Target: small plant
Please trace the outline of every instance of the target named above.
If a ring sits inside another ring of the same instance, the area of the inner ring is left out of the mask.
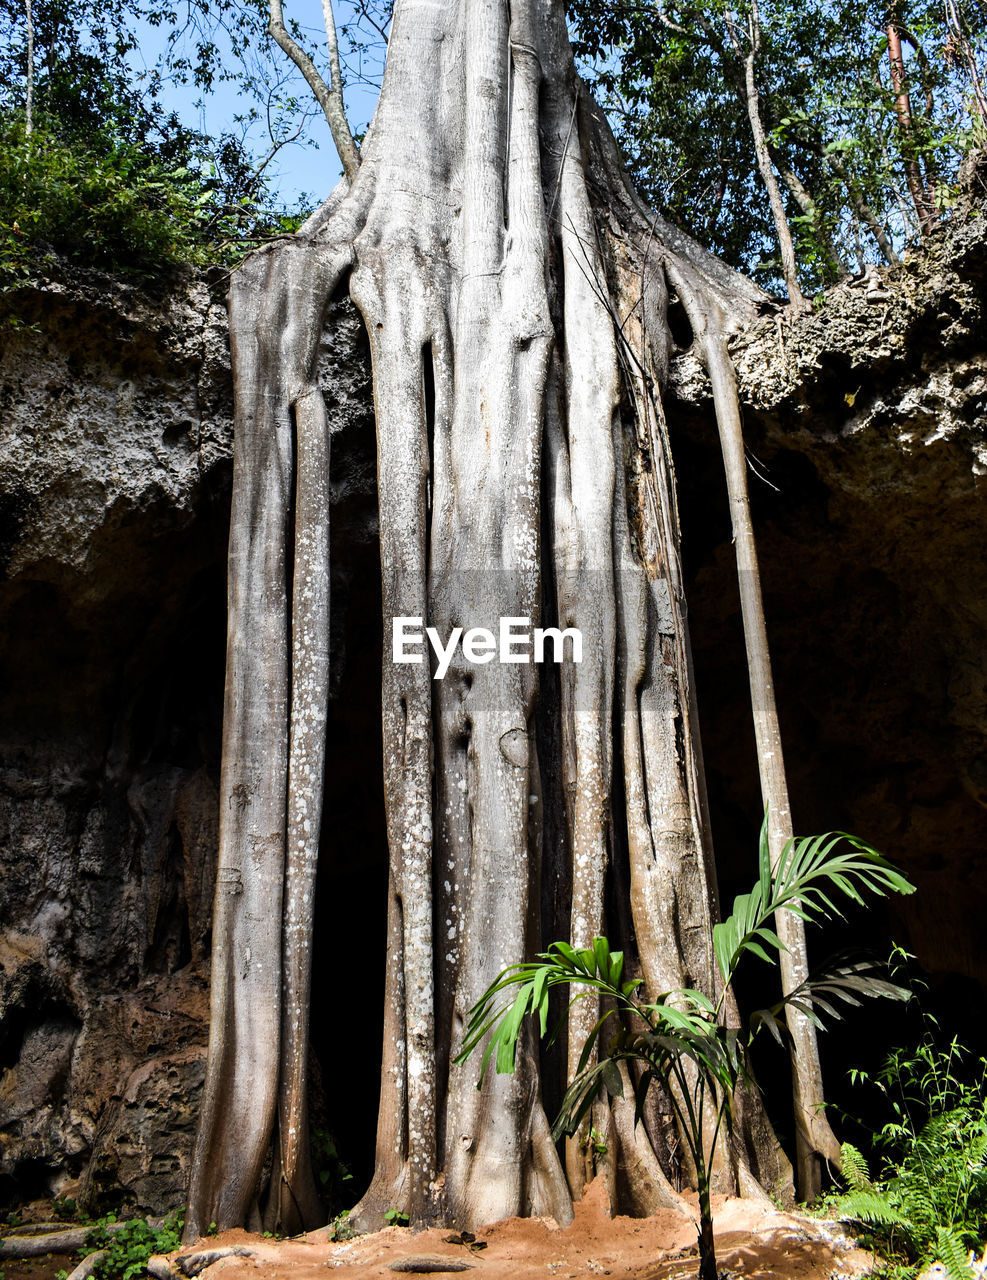
[[[588,1133],[581,1139],[580,1146],[585,1155],[591,1153],[598,1157],[605,1157],[608,1150],[606,1142],[603,1136],[597,1128],[591,1127]]]
[[[385,1221],[388,1225],[406,1227],[409,1225],[409,1216],[395,1208],[389,1208],[383,1215]]]
[[[357,1233],[349,1222],[349,1210],[343,1210],[333,1218],[328,1227],[329,1239],[333,1242],[340,1242],[354,1238]]]
[[[116,1223],[116,1215],[110,1214],[95,1223],[86,1240],[86,1252],[102,1250],[104,1255],[93,1272],[95,1280],[131,1280],[145,1275],[148,1261],[151,1255],[170,1252],[179,1248],[184,1216],[180,1211],[168,1217],[160,1228],[153,1228],[144,1219],[136,1218],[127,1222],[118,1230],[111,1232],[105,1230],[106,1224]]]
[[[313,1166],[322,1196],[330,1208],[337,1207],[341,1200],[345,1203],[346,1192],[351,1190],[353,1176],[348,1166],[339,1154],[334,1137],[330,1131],[322,1127],[314,1126],[311,1131],[310,1142]]]
[[[926,1014],[922,1041],[916,1046],[894,1050],[875,1076],[858,1070],[850,1073],[855,1083],[875,1085],[889,1103],[893,1119],[876,1135],[876,1144],[885,1156],[881,1176],[873,1181],[865,1158],[847,1143],[843,1148],[843,1177],[847,1190],[831,1200],[830,1210],[865,1227],[873,1243],[907,1274],[914,1274],[931,1262],[940,1261],[952,1280],[968,1280],[972,1273],[968,1260],[971,1250],[981,1250],[987,1237],[987,1061],[981,1059],[972,1081],[960,1080],[967,1054],[955,1039],[944,1049],[935,1046],[933,1020]]]
[[[723,986],[716,1004],[707,994],[690,989],[660,993],[651,1003],[638,997],[642,979],[624,980],[622,952],[612,952],[607,938],[595,938],[591,949],[577,950],[565,942],[555,942],[533,962],[516,964],[501,972],[470,1012],[463,1043],[455,1062],[464,1063],[487,1037],[478,1087],[492,1055],[499,1073],[513,1073],[525,1016],[536,1016],[542,1037],[548,1030],[549,992],[556,986],[580,987],[573,1000],[597,993],[606,1008],[589,1035],[552,1130],[555,1138],[576,1132],[602,1088],[613,1097],[624,1096],[619,1063],[635,1062],[645,1069],[631,1076],[639,1122],[649,1088],[655,1083],[665,1086],[696,1169],[699,1199],[700,1280],[717,1280],[710,1188],[711,1162],[720,1130],[731,1126],[733,1095],[742,1077],[750,1082],[749,1047],[762,1026],[781,1041],[784,1008],[796,1008],[820,1028],[819,1011],[839,1018],[837,1003],[859,1005],[861,996],[908,997],[904,989],[879,976],[871,962],[841,963],[809,979],[776,1004],[752,1014],[745,1029],[727,1025],[724,1009],[739,965],[750,953],[770,962],[784,946],[767,922],[779,911],[790,910],[809,922],[839,913],[830,896],[838,892],[859,903],[864,889],[883,896],[891,890],[910,894],[914,887],[874,849],[846,832],[788,841],[772,870],[766,816],[759,841],[759,880],[750,893],[736,898],[731,916],[713,928],[713,947]],[[564,1021],[564,1014],[550,1040],[554,1041]],[[707,1117],[713,1125],[707,1146]],[[500,995],[516,986],[516,996]],[[604,1029],[614,1032],[605,1042]]]

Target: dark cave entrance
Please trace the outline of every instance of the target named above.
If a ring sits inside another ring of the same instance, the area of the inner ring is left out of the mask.
[[[953,939],[978,931],[970,904],[940,933],[929,924],[949,909],[935,902],[951,858],[929,846],[929,814],[938,808],[942,834],[952,830],[957,863],[977,863],[985,817],[958,781],[948,703],[949,653],[941,641],[941,617],[924,611],[921,577],[896,571],[918,558],[918,546],[934,547],[937,530],[914,519],[888,557],[880,552],[881,533],[893,518],[894,492],[885,507],[841,503],[800,446],[778,445],[779,425],[747,422],[748,479],[796,835],[844,829],[862,837],[895,861],[918,887],[910,898],[875,899],[847,911],[847,920],[807,930],[811,967],[842,952],[886,960],[894,942],[915,953],[918,963],[898,976],[939,1021],[942,1044],[957,1034],[974,1060],[987,1049],[987,966],[972,953],[962,973]],[[670,407],[682,529],[682,547],[703,746],[722,913],[754,882],[762,811],[737,582],[722,461],[712,416],[674,402]],[[874,1132],[891,1119],[876,1090],[853,1086],[848,1076],[852,1066],[874,1073],[894,1047],[918,1044],[924,1025],[917,1007],[881,999],[868,1001],[818,1036],[827,1096],[836,1133],[871,1155]],[[755,1069],[773,1121],[791,1156],[790,1070],[787,1054],[766,1035],[755,1050]],[[779,997],[778,970],[755,960],[737,985],[740,1004],[747,1012]],[[979,892],[970,873],[971,905]]]
[[[376,436],[370,384],[370,356],[362,322],[346,297],[341,294],[332,302],[323,351],[323,388],[333,432],[330,468],[331,502],[331,648],[324,807],[316,894],[310,1034],[314,1069],[311,1082],[311,1124],[316,1175],[327,1206],[334,1212],[356,1203],[373,1174],[383,1033],[388,857],[384,803],[381,716],[382,627],[376,469]]]

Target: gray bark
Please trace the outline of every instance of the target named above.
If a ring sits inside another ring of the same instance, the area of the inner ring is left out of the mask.
[[[768,814],[769,844],[772,866],[776,865],[793,828],[760,582],[760,574],[746,482],[746,462],[735,373],[726,350],[725,319],[716,306],[707,306],[690,275],[674,267],[670,273],[682,295],[710,377],[724,462],[737,566],[761,791]],[[786,1020],[791,1038],[791,1058],[796,1129],[796,1168],[799,1193],[807,1201],[815,1198],[822,1188],[822,1160],[839,1168],[840,1146],[825,1115],[823,1082],[815,1027],[802,1013],[788,1007]],[[789,911],[775,915],[775,929],[785,947],[779,958],[783,992],[792,991],[809,977],[804,921]]]
[[[271,1135],[278,1134],[269,1216],[285,1230],[315,1225],[304,1133],[312,884],[319,843],[329,616],[326,508],[329,427],[316,380],[315,357],[329,295],[345,279],[370,334],[377,424],[383,617],[421,617],[443,634],[513,616],[583,628],[584,662],[562,668],[552,736],[539,731],[539,674],[533,665],[469,665],[457,650],[444,680],[432,681],[430,666],[384,662],[382,696],[385,801],[390,858],[384,1047],[375,1178],[350,1220],[373,1227],[394,1207],[417,1223],[444,1220],[464,1228],[518,1213],[548,1214],[565,1223],[591,1169],[575,1141],[561,1161],[549,1134],[533,1040],[523,1045],[515,1075],[489,1074],[478,1092],[474,1070],[450,1065],[467,1011],[500,969],[538,950],[541,873],[551,828],[553,868],[562,867],[572,911],[557,927],[581,945],[603,930],[619,938],[624,918],[607,919],[607,885],[619,848],[629,849],[628,916],[649,990],[716,985],[710,937],[716,902],[679,556],[674,477],[660,397],[669,357],[666,271],[688,277],[698,303],[739,325],[763,295],[635,201],[604,121],[577,81],[557,0],[526,0],[510,9],[493,2],[398,0],[379,106],[356,175],[296,235],[255,253],[236,275],[230,300],[237,410],[228,664],[210,1052],[186,1235],[250,1220]],[[604,1171],[613,1187],[617,1166],[648,1173],[634,1189],[639,1211],[674,1202],[658,1139],[600,1098],[593,1119],[609,1136]],[[720,1160],[720,1186],[731,1190],[753,1168],[774,1185],[787,1167],[753,1099],[743,1136]],[[570,1032],[569,1069],[592,1012],[588,1006]]]
[[[744,75],[742,94],[747,111],[759,170],[767,193],[778,240],[783,272],[792,307],[803,312],[809,305],[802,294],[797,275],[797,266],[791,232],[780,189],[772,164],[767,136],[761,113],[760,96],[756,78],[756,62],[760,49],[760,30],[757,0],[751,0],[749,20],[748,50],[743,50],[739,33],[732,17],[726,19],[727,30],[738,61],[742,62]]]

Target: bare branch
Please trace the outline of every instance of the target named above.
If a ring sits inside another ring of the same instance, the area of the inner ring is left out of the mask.
[[[323,10],[326,21],[332,84],[328,86],[310,57],[296,42],[285,27],[281,0],[270,0],[268,32],[278,45],[298,67],[322,108],[331,132],[345,175],[351,183],[355,177],[360,165],[359,152],[346,119],[342,95],[342,84],[335,27],[330,0],[323,0]]]
[[[32,0],[25,0],[26,32],[27,39],[26,58],[27,63],[26,74],[25,131],[28,138],[32,135],[33,119],[34,63],[34,28],[32,8]]]
[[[695,34],[687,29],[676,23],[670,18],[660,6],[655,11],[655,15],[663,26],[681,35],[691,39],[696,39]]]

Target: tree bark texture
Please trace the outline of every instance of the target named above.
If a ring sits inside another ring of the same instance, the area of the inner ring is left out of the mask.
[[[371,345],[377,427],[382,615],[421,618],[441,634],[515,617],[583,631],[580,665],[468,664],[458,649],[442,681],[428,667],[384,660],[382,690],[385,801],[390,860],[384,1047],[374,1180],[351,1218],[378,1226],[388,1208],[466,1228],[522,1212],[565,1220],[597,1167],[625,1208],[644,1213],[677,1200],[671,1126],[659,1105],[636,1127],[631,1099],[599,1099],[592,1118],[605,1143],[573,1140],[561,1158],[549,1133],[533,1036],[511,1076],[451,1065],[468,1010],[499,971],[559,936],[585,946],[599,931],[623,942],[652,994],[689,985],[715,990],[710,930],[717,911],[680,561],[674,475],[661,397],[671,346],[667,317],[669,277],[713,336],[742,321],[765,296],[640,204],[626,180],[603,116],[577,80],[557,0],[397,0],[381,99],[356,172],[296,234],[258,250],[233,277],[230,306],[237,407],[221,841],[214,940],[211,1037],[186,1235],[257,1220],[262,1170],[273,1139],[274,1157],[264,1213],[285,1232],[315,1225],[319,1215],[308,1161],[305,1106],[313,894],[321,826],[328,661],[328,462],[333,430],[316,381],[316,357],[330,296],[345,283],[364,318]],[[783,1183],[791,1172],[755,1099],[747,1100],[737,1138],[717,1163],[718,1188]],[[584,1001],[569,1029],[569,1073],[597,1010]]]
[[[915,130],[901,39],[900,22],[897,3],[892,3],[889,9],[887,31],[889,63],[906,178],[921,233],[924,237],[931,233],[937,222],[936,212],[927,192],[916,150]]]
[[[787,842],[794,836],[761,591],[759,566],[747,490],[745,457],[735,377],[722,335],[715,325],[705,330],[706,358],[716,404],[736,554],[762,796],[767,807],[770,860],[775,867]],[[823,1110],[824,1091],[815,1025],[803,1014],[789,1006],[785,1016],[792,1043],[792,1066],[796,1132],[796,1168],[800,1193],[805,1200],[815,1199],[822,1190],[822,1160],[839,1167],[841,1149]],[[789,993],[809,977],[804,921],[789,910],[775,914],[775,930],[785,946],[779,957],[783,990]]]

